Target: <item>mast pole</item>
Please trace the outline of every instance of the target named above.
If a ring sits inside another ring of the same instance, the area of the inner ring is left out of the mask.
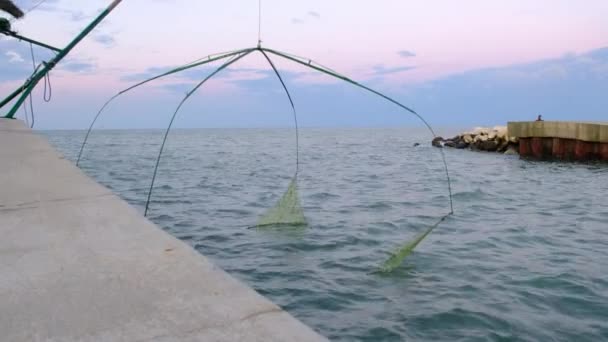
[[[97,17],[77,36],[49,62],[43,64],[44,66],[30,78],[18,89],[0,104],[4,105],[10,101],[13,98],[21,94],[21,95],[11,109],[5,116],[5,118],[13,118],[19,108],[38,83],[41,80],[66,56],[70,53],[73,48],[84,38],[111,13],[114,9],[122,0],[115,0]]]

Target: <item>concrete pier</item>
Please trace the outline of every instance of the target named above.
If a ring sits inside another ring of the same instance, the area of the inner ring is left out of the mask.
[[[608,161],[608,123],[561,122],[555,121],[536,121],[532,122],[508,122],[508,136],[519,138],[519,152],[521,157],[543,160],[551,159],[581,161],[595,160]]]
[[[269,301],[223,271],[183,242],[165,233],[117,196],[85,175],[51,147],[45,139],[27,128],[18,120],[0,119],[0,340],[7,341],[320,341],[325,339]]]

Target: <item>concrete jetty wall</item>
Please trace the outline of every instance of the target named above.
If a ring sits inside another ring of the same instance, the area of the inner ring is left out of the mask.
[[[608,161],[608,123],[561,122],[555,121],[536,121],[532,122],[508,122],[508,135],[519,138],[519,152],[521,157],[543,160],[553,159],[582,161],[593,160]]]
[[[106,188],[89,178],[52,148],[45,139],[27,128],[18,120],[0,119],[0,341],[79,341],[83,340],[106,341],[319,341],[325,339],[266,299],[224,272],[186,244],[167,234]]]

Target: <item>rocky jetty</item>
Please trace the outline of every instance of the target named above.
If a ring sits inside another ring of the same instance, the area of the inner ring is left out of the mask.
[[[509,154],[517,154],[519,149],[519,140],[515,137],[510,137],[506,126],[496,126],[493,128],[476,127],[473,131],[461,134],[449,139],[445,139],[441,137],[437,137],[432,140],[432,145],[439,148],[446,147],[461,149],[468,149],[478,151],[482,151],[495,152]]]

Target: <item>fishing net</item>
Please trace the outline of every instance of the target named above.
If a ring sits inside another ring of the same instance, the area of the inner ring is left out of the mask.
[[[405,258],[410,255],[417,245],[433,230],[442,222],[449,216],[446,215],[440,218],[438,222],[431,226],[413,240],[404,244],[396,249],[390,256],[379,268],[376,272],[383,273],[387,273],[391,272],[402,264]]]
[[[279,200],[276,205],[267,211],[259,220],[256,227],[281,226],[289,225],[290,226],[306,226],[307,223],[302,210],[297,189],[297,177],[300,165],[299,160],[299,142],[298,123],[295,105],[289,91],[276,67],[268,55],[261,49],[261,54],[265,57],[281,84],[286,94],[292,109],[295,127],[296,146],[295,150],[296,154],[295,167],[296,169],[295,174],[290,183],[287,190]]]
[[[286,225],[289,226],[306,226],[307,222],[302,210],[297,187],[297,177],[294,177],[290,183],[287,190],[274,206],[268,210],[261,216],[256,225],[259,228],[263,227],[280,226]]]
[[[147,215],[159,163],[167,137],[175,118],[185,101],[192,95],[208,80],[213,77],[219,72],[254,51],[260,52],[266,59],[279,80],[289,100],[293,113],[296,135],[296,171],[286,191],[274,206],[266,211],[259,219],[255,227],[304,227],[308,225],[302,209],[297,187],[297,178],[299,167],[299,150],[298,125],[296,111],[292,98],[279,72],[267,53],[283,58],[305,67],[341,80],[380,97],[419,118],[435,138],[436,134],[423,117],[413,110],[392,98],[321,65],[311,60],[259,46],[210,56],[168,71],[164,73],[145,80],[121,91],[108,100],[96,115],[91,124],[81,147],[77,161],[77,166],[80,159],[88,137],[97,119],[109,103],[119,96],[135,88],[160,78],[167,76],[201,65],[215,61],[229,58],[227,61],[201,81],[190,91],[184,97],[174,112],[164,135],[157,159],[148,193],[144,215]],[[453,214],[453,203],[450,179],[446,160],[443,151],[439,149],[447,182],[447,189],[449,197],[449,212],[413,240],[405,243],[398,247],[380,267],[377,271],[382,272],[390,272],[401,265],[403,261],[427,235],[449,216]]]

